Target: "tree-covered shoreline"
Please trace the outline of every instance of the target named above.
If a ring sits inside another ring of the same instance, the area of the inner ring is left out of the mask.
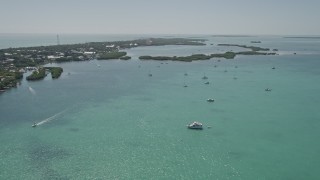
[[[238,55],[276,55],[276,53],[272,52],[266,52],[271,50],[268,48],[264,48],[253,46],[242,45],[234,44],[218,44],[218,46],[231,46],[240,47],[244,48],[251,49],[251,51],[247,51],[235,52],[230,51],[223,53],[216,53],[208,55],[204,54],[196,54],[188,56],[152,56],[148,55],[142,56],[139,57],[140,60],[155,60],[164,61],[168,60],[175,61],[180,61],[189,62],[199,60],[208,60],[212,58],[218,58],[233,59]],[[273,51],[277,50],[278,49],[274,49]],[[259,51],[264,51],[262,52],[257,52]]]
[[[45,68],[42,68],[43,65],[50,63],[56,63],[91,60],[96,58],[100,60],[116,59],[127,60],[132,59],[122,50],[144,46],[153,46],[176,45],[202,46],[207,45],[204,43],[205,39],[183,38],[146,38],[144,39],[122,41],[102,42],[93,42],[73,44],[42,46],[24,47],[0,49],[0,90],[3,91],[12,87],[16,87],[19,78],[23,79],[23,73],[29,69],[35,70],[32,74],[25,79],[30,80],[42,80],[46,75]],[[58,78],[63,71],[63,69],[51,69],[52,78]],[[15,74],[19,75],[17,79]]]
[[[50,63],[55,63],[79,61],[83,61],[95,59],[102,60],[118,59],[123,60],[128,60],[132,58],[127,55],[126,49],[147,46],[183,45],[192,46],[205,46],[205,39],[187,38],[148,38],[142,39],[124,41],[102,42],[93,42],[73,44],[27,47],[14,48],[0,49],[0,90],[8,89],[16,86],[18,80],[23,78],[23,73],[28,69],[34,69],[33,73],[25,79],[32,81],[44,79],[47,74],[50,70],[53,79],[59,78],[63,70],[61,67],[41,67],[44,65]],[[232,46],[250,49],[252,51],[234,52],[231,51],[223,53],[205,54],[195,54],[187,56],[140,56],[139,60],[167,60],[188,62],[202,60],[208,60],[212,58],[218,58],[233,59],[238,55],[274,55],[277,53],[271,52],[267,52],[271,49],[252,46],[233,44],[218,44],[218,46]],[[277,52],[277,49],[272,50]]]

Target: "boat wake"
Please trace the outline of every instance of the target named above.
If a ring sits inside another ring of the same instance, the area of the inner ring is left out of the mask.
[[[52,116],[41,121],[37,123],[34,124],[37,126],[39,126],[49,122],[56,119],[68,110],[63,110],[65,111],[62,111]]]
[[[31,94],[36,95],[36,94],[35,90],[31,87],[29,85],[29,90]]]
[[[100,64],[97,62],[95,62],[96,66],[99,67],[100,67]]]

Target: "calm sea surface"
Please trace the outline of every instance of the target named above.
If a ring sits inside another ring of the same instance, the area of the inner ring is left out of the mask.
[[[50,76],[41,81],[32,82],[22,81],[21,85],[0,95],[0,179],[242,179],[246,180],[267,179],[319,179],[320,157],[320,131],[320,39],[291,39],[271,36],[245,37],[183,36],[206,38],[208,46],[180,46],[142,47],[127,50],[132,59],[128,61],[119,60],[75,62],[54,65],[63,67],[64,72],[58,80],[52,80]],[[229,50],[240,51],[245,49],[230,47],[217,47],[217,43],[230,43],[252,45],[279,49],[278,56],[238,56],[233,60],[216,59],[187,63],[177,62],[141,61],[137,59],[141,55],[189,55],[197,53],[207,53],[222,52]],[[56,35],[30,35],[0,34],[0,48],[56,44]],[[93,41],[103,41],[126,40],[152,36],[116,35],[60,35],[60,43],[77,43]],[[186,125],[194,120],[204,123],[204,131],[187,130]],[[253,40],[261,40],[262,44],[249,44]],[[204,74],[208,77],[209,85],[205,85]],[[215,99],[214,103],[205,102],[209,98]],[[35,122],[39,124],[35,129],[30,126]],[[266,92],[265,88],[271,88],[272,92]],[[154,74],[149,78],[148,73]],[[158,35],[153,37],[167,37]]]

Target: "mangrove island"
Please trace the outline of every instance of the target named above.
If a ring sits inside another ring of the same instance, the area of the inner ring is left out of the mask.
[[[17,83],[23,78],[23,73],[29,70],[33,71],[31,75],[25,78],[28,80],[40,80],[46,77],[50,72],[53,79],[59,78],[63,70],[61,67],[43,67],[43,65],[50,63],[59,63],[77,61],[83,61],[95,59],[100,60],[108,60],[113,59],[128,60],[132,58],[123,50],[127,49],[145,46],[185,45],[192,46],[205,46],[205,39],[187,38],[147,38],[145,39],[141,39],[124,41],[102,42],[92,42],[76,44],[53,45],[49,46],[24,47],[14,48],[0,49],[0,88],[1,92],[12,87],[16,87]],[[189,62],[199,60],[207,60],[213,58],[218,58],[233,59],[237,55],[274,55],[277,53],[271,52],[270,53],[268,48],[264,48],[252,46],[232,44],[218,44],[218,46],[235,46],[249,49],[252,51],[236,52],[230,52],[210,54],[195,54],[188,56],[140,56],[139,60],[168,60]]]

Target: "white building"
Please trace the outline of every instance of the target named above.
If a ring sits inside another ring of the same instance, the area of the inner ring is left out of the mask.
[[[92,55],[96,53],[94,52],[92,52],[88,51],[83,53],[86,55]]]

